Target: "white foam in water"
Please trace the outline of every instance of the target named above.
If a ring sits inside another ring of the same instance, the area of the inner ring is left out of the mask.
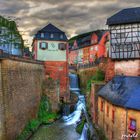
[[[76,105],[76,108],[74,112],[67,116],[64,116],[63,118],[66,123],[64,124],[69,125],[76,124],[76,122],[80,121],[80,117],[83,109],[84,110],[85,109],[85,105],[80,99]]]
[[[84,127],[82,131],[82,134],[79,140],[88,140],[87,129],[88,131],[88,124],[86,123],[85,122]]]
[[[76,105],[76,108],[74,112],[67,116],[64,116],[63,118],[65,122],[66,125],[70,125],[75,124],[80,121],[80,117],[82,113],[83,110],[85,112],[86,111],[85,102],[85,98],[84,96],[80,94],[80,90],[78,86],[78,80],[77,75],[73,74],[70,74],[70,90],[74,92],[73,93],[77,95],[78,97],[78,101]],[[85,123],[84,128],[83,128],[81,136],[79,140],[88,140],[87,135],[88,125],[89,124]]]

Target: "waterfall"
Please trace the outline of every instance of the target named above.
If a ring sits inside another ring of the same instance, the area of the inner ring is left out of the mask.
[[[79,91],[80,89],[79,88],[78,79],[77,75],[73,74],[69,74],[70,84],[70,90],[73,91]]]
[[[75,106],[75,111],[67,116],[63,116],[63,118],[65,122],[66,126],[67,125],[77,124],[81,119],[82,112],[85,113],[86,111],[86,106],[85,99],[84,95],[82,95],[81,96],[79,87],[78,83],[78,79],[77,75],[73,74],[71,74],[69,75],[70,79],[70,90],[78,96],[78,101]],[[86,122],[82,131],[81,138],[78,140],[88,140],[87,135],[88,125]]]
[[[84,128],[83,128],[81,136],[79,140],[88,140],[88,133],[87,135],[88,129],[88,124],[86,122],[84,125]]]

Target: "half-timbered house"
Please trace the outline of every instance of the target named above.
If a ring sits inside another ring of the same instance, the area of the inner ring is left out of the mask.
[[[107,19],[107,25],[109,26],[110,34],[110,39],[111,47],[109,53],[110,57],[113,59],[131,59],[140,58],[140,8],[138,7],[139,8],[134,8],[124,9]]]

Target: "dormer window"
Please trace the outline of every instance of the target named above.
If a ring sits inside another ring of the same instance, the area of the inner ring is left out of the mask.
[[[59,49],[62,50],[66,50],[66,44],[64,43],[59,43]]]
[[[44,38],[45,36],[45,34],[43,33],[41,33],[41,38]]]
[[[60,39],[63,39],[64,37],[62,33],[60,36]]]
[[[50,36],[50,38],[54,38],[54,34],[51,33]]]
[[[40,42],[40,47],[39,45],[40,49],[44,50],[47,49],[48,49],[48,43],[44,42]]]

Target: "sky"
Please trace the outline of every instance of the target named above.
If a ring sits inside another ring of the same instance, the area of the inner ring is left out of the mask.
[[[17,25],[18,23],[18,28],[23,37],[26,41],[27,44],[31,45],[33,36],[37,31],[45,26],[49,23],[51,23],[62,30],[65,31],[68,38],[75,36],[75,35],[91,31],[99,29],[105,29],[107,28],[106,23],[107,18],[111,16],[117,12],[125,8],[135,7],[139,7],[139,0],[0,0],[0,13],[2,16],[9,17],[12,19],[16,19]]]

